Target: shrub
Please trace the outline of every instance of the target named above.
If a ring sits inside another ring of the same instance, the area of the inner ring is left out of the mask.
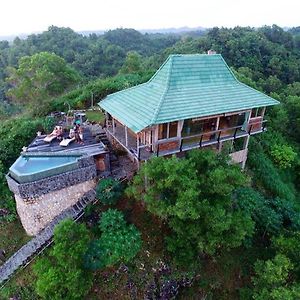
[[[141,234],[134,225],[127,225],[125,221],[122,213],[116,210],[109,209],[108,211],[103,213],[100,222],[99,226],[102,232],[99,242],[104,252],[105,250],[105,255],[103,255],[103,261],[104,265],[109,266],[113,265],[119,262],[128,262],[136,256],[141,247]]]
[[[71,220],[65,220],[56,226],[54,233],[54,246],[51,250],[49,256],[39,259],[34,266],[34,270],[37,277],[36,288],[37,294],[44,299],[59,300],[63,299],[70,300],[83,299],[91,287],[92,281],[91,274],[87,273],[83,268],[83,255],[87,251],[89,240],[89,234],[84,224],[78,224]]]
[[[284,169],[290,167],[291,167],[292,163],[295,159],[297,155],[293,150],[293,148],[289,146],[285,145],[275,145],[271,151],[271,155],[273,159],[273,160],[280,168]]]
[[[102,214],[99,224],[99,227],[102,233],[100,239],[92,241],[84,257],[84,268],[91,270],[95,270],[114,265],[120,262],[127,263],[133,259],[141,248],[141,235],[134,225],[128,225],[124,219],[124,215],[118,210],[110,209]]]
[[[106,178],[108,179],[101,179],[98,184],[96,189],[97,197],[103,204],[108,205],[115,205],[122,195],[123,190],[122,186],[120,182],[111,178]]]

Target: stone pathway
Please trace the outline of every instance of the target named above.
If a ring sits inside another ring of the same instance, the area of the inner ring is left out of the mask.
[[[91,190],[84,194],[80,200],[76,204],[62,212],[61,214],[54,218],[52,222],[26,244],[11,256],[0,268],[0,285],[4,284],[16,270],[23,266],[24,267],[30,263],[34,258],[38,254],[51,244],[55,226],[63,220],[67,218],[71,218],[75,220],[79,219],[83,215],[83,211],[86,206],[91,203],[95,200],[96,194],[94,190]]]

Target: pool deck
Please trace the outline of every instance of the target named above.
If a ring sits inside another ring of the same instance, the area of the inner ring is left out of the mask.
[[[96,136],[91,131],[89,128],[84,128],[83,134],[84,140],[84,144],[80,144],[75,141],[71,142],[68,146],[64,147],[59,145],[61,140],[56,139],[49,143],[43,141],[46,135],[38,136],[29,144],[26,150],[26,153],[47,152],[59,152],[70,153],[74,152],[78,153],[78,152],[91,155],[95,155],[104,153],[109,151],[103,143],[96,140]],[[64,138],[68,138],[68,133],[64,133]]]

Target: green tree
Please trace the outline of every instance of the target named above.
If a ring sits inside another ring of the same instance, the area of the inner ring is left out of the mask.
[[[127,225],[124,219],[123,214],[119,211],[110,209],[101,215],[99,226],[102,232],[99,242],[104,254],[102,260],[105,266],[111,266],[119,262],[127,263],[133,259],[141,248],[141,235],[134,225]]]
[[[143,71],[142,64],[142,58],[140,54],[139,54],[135,51],[132,51],[128,52],[124,63],[122,67],[119,72],[121,74],[138,73],[142,71]]]
[[[277,254],[273,259],[265,261],[260,261],[256,262],[255,267],[256,276],[252,278],[254,286],[254,293],[253,298],[257,300],[279,300],[283,299],[292,300],[299,299],[300,295],[300,285],[291,281],[289,277],[290,273],[292,272],[294,267],[290,260],[286,256],[281,254]]]
[[[126,263],[130,262],[137,254],[140,250],[142,241],[140,233],[134,225],[127,225],[122,212],[114,209],[110,209],[102,213],[99,223],[99,227],[101,231],[101,235],[99,239],[93,241],[90,245],[85,255],[84,262],[85,268],[92,270],[95,270],[114,265],[121,262]]]
[[[66,63],[64,59],[53,53],[41,52],[30,56],[25,56],[20,59],[18,68],[9,68],[9,75],[8,81],[13,87],[8,91],[8,95],[14,100],[23,104],[27,104],[32,107],[36,106],[40,107],[44,105],[47,100],[64,92],[68,88],[72,86],[79,81],[80,78],[78,73]]]
[[[154,158],[142,166],[135,178],[132,185],[127,192],[138,200],[144,200],[148,210],[156,215],[167,220],[169,225],[173,232],[168,239],[168,249],[183,262],[192,261],[198,254],[203,253],[215,254],[218,250],[238,247],[247,236],[251,236],[254,224],[249,214],[233,206],[233,193],[236,188],[247,184],[248,180],[238,167],[229,164],[228,158],[222,155],[218,155],[211,151],[201,150],[189,152],[188,159],[181,159],[174,157],[169,159],[159,158]],[[188,255],[182,256],[183,252]]]
[[[271,151],[271,155],[274,161],[279,167],[284,169],[290,167],[291,167],[292,163],[295,159],[297,155],[297,153],[293,151],[293,148],[287,145],[275,145]]]
[[[84,224],[77,224],[73,221],[69,219],[62,222],[56,226],[54,233],[54,245],[50,252],[49,256],[40,259],[35,263],[34,268],[35,274],[37,275],[36,290],[39,296],[40,296],[44,299],[59,300],[63,299],[70,300],[82,299],[86,295],[90,288],[92,283],[92,276],[83,269],[83,257],[88,248],[89,238],[88,230],[86,228]]]
[[[96,191],[97,198],[104,204],[107,205],[115,205],[122,195],[123,191],[123,187],[119,181],[112,178],[106,178],[104,179],[100,179],[97,186]]]

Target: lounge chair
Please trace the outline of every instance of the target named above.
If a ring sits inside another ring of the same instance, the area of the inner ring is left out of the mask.
[[[43,141],[46,142],[50,143],[51,142],[55,139],[62,135],[63,131],[62,132],[62,127],[60,126],[55,126],[55,127],[51,134],[50,134],[45,137]]]
[[[58,137],[55,135],[47,135],[44,139],[43,141],[46,142],[50,143],[51,142]]]
[[[68,137],[68,138],[62,140],[59,145],[65,147],[67,147],[71,142],[75,141],[75,137],[71,138]]]
[[[70,129],[69,136],[67,138],[62,140],[59,145],[65,147],[67,147],[71,142],[75,141],[75,136],[74,129]]]

